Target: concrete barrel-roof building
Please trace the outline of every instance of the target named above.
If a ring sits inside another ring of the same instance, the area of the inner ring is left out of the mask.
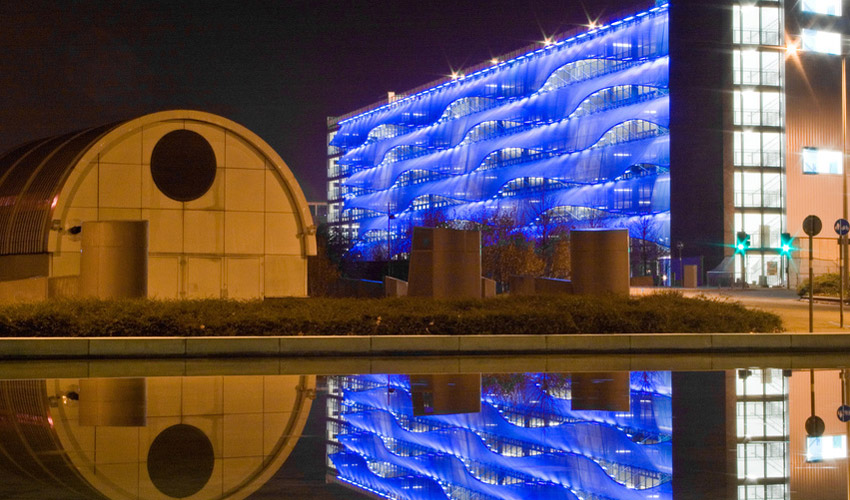
[[[80,275],[81,229],[83,221],[149,220],[148,296],[160,298],[306,296],[307,256],[315,254],[315,229],[304,194],[287,165],[269,145],[248,129],[223,117],[199,111],[172,110],[33,142],[29,142],[0,156],[0,281],[39,277],[59,277]]]

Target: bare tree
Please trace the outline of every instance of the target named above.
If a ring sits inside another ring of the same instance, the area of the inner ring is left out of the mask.
[[[635,276],[643,276],[652,275],[654,281],[657,275],[659,259],[669,254],[669,250],[655,242],[662,236],[662,224],[649,215],[644,215],[633,220],[627,225],[630,235],[630,249],[632,273]]]

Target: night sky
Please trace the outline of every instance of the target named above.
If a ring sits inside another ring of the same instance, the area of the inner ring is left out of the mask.
[[[62,0],[47,2],[15,0],[0,3],[0,152],[24,142],[167,109],[195,109],[218,114],[244,125],[268,142],[292,169],[310,201],[325,200],[326,117],[346,113],[386,97],[386,91],[401,92],[450,74],[452,70],[478,63],[596,19],[648,4],[638,0],[492,0],[488,2],[459,0],[163,1],[155,0],[116,2]]]

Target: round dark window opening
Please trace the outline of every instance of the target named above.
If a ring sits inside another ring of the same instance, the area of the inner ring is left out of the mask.
[[[154,440],[149,449],[147,460],[147,468],[151,481],[160,492],[175,498],[186,498],[202,490],[212,476],[214,465],[214,454],[212,445],[208,437],[199,428],[186,424],[177,424],[162,431]]]
[[[199,134],[189,130],[177,130],[168,133],[159,140],[153,150],[150,162],[151,173],[155,184],[160,191],[170,198],[182,202],[192,201],[199,198],[209,191],[214,181],[216,173],[216,160],[214,151],[206,139]]]

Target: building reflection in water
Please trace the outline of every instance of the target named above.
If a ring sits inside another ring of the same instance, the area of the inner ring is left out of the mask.
[[[364,498],[427,499],[602,499],[837,500],[847,498],[847,424],[839,420],[835,410],[850,401],[845,370],[748,369],[706,372],[528,373],[524,374],[170,377],[94,379],[0,380],[0,469],[7,471],[0,482],[0,498],[12,497],[39,481],[44,485],[37,498],[179,498],[210,499],[276,495],[285,497],[297,487],[283,462],[296,455],[311,471],[312,489],[325,477],[319,462],[325,457],[331,483],[341,485]],[[825,423],[821,439],[808,437],[804,424],[814,411]],[[312,410],[310,438],[294,451]],[[314,498],[338,498],[340,490],[329,491]],[[321,405],[312,405],[318,382]],[[319,450],[327,442],[326,456]]]
[[[212,376],[208,377],[159,377],[132,379],[54,379],[34,381],[0,381],[0,466],[30,480],[40,481],[73,497],[120,499],[163,498],[223,499],[245,498],[269,480],[286,460],[302,433],[315,393],[315,376]]]
[[[409,499],[524,499],[672,499],[672,388],[670,372],[635,372],[618,374],[583,374],[574,378],[583,386],[597,381],[599,391],[582,387],[585,398],[576,410],[571,403],[573,379],[569,374],[540,373],[481,375],[480,413],[415,414],[411,376],[365,375],[328,378],[328,435],[331,440],[327,455],[336,480],[380,496]],[[451,391],[452,385],[433,389]]]

